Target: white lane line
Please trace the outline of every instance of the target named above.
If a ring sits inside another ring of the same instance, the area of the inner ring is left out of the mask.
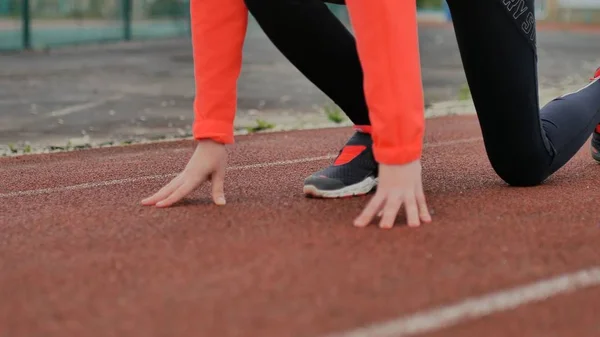
[[[180,173],[173,173],[171,174],[167,174],[146,176],[113,180],[87,183],[75,185],[52,188],[39,189],[22,191],[17,191],[0,194],[0,198],[5,198],[55,193],[74,190],[88,189],[93,188],[139,182],[139,181],[154,180],[173,177]],[[333,154],[324,156],[298,159],[245,165],[228,167],[228,170],[239,170],[268,167],[289,165],[333,159],[336,155]]]
[[[434,148],[438,147],[454,145],[466,143],[471,143],[483,140],[483,138],[481,137],[471,137],[473,138],[469,138],[454,140],[440,142],[430,143],[426,143],[424,144],[424,148]]]
[[[52,111],[48,114],[49,116],[56,117],[68,115],[73,113],[87,110],[104,104],[110,101],[118,100],[124,97],[124,95],[116,95],[103,99],[82,104],[75,105],[71,106],[65,108]]]
[[[17,191],[5,193],[0,193],[0,198],[5,198],[55,193],[67,191],[93,188],[131,183],[148,180],[153,180],[174,177],[179,173],[173,173],[171,174],[156,175],[128,178],[105,181],[85,183],[81,184],[51,188]],[[338,155],[336,153],[323,156],[273,162],[271,162],[229,167],[228,170],[237,170],[288,165],[332,159]],[[479,137],[477,138],[471,138],[435,143],[425,144],[424,147],[429,148],[466,143],[476,142],[482,139]]]
[[[562,275],[509,289],[492,293],[478,297],[468,298],[456,303],[432,309],[354,330],[326,336],[328,337],[400,337],[411,336],[440,330],[460,323],[496,313],[513,309],[529,303],[541,301],[560,294],[600,285],[600,266]]]

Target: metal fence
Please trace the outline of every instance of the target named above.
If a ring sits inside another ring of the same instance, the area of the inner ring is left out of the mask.
[[[165,37],[184,36],[189,35],[189,0],[0,0],[0,49],[13,50],[34,48],[36,49],[62,45],[69,45],[94,42],[128,40]]]
[[[110,41],[122,41],[168,37],[190,36],[189,15],[189,0],[0,0],[0,50],[40,49],[57,46]],[[418,0],[419,7],[426,10],[441,7],[442,0]],[[341,19],[347,21],[348,17],[345,6],[328,4],[329,8]]]

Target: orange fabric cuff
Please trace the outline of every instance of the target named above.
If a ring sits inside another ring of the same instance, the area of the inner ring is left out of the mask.
[[[234,143],[234,139],[232,126],[230,123],[217,120],[195,120],[193,126],[193,135],[195,139],[211,139],[219,143],[226,144],[230,144]]]
[[[420,159],[422,154],[422,146],[416,145],[412,145],[407,147],[394,146],[390,147],[374,146],[373,148],[374,156],[377,162],[383,164],[391,165],[395,165],[406,164]]]

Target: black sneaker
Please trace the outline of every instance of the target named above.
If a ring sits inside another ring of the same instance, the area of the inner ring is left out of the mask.
[[[592,158],[596,161],[600,163],[600,126],[597,126],[594,132],[593,133],[591,143],[591,152]]]
[[[600,123],[595,129],[592,135],[591,146],[591,152],[592,158],[598,162],[600,162]],[[599,67],[596,71],[595,75],[590,80],[594,81],[595,80],[599,80],[600,78],[600,69]]]
[[[357,131],[347,142],[332,165],[322,170],[317,172],[305,179],[304,184],[303,193],[307,196],[321,198],[337,198],[350,197],[368,194],[377,186],[378,165],[374,157],[372,149],[372,139],[370,134]]]

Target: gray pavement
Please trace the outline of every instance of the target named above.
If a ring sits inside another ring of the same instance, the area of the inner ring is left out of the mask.
[[[176,39],[81,47],[31,53],[11,53],[0,56],[0,144],[29,142],[33,147],[50,145],[63,146],[68,142],[96,144],[112,141],[116,143],[133,139],[146,139],[190,135],[193,115],[191,110],[194,95],[193,66],[189,39]],[[242,131],[262,120],[272,123],[276,129],[327,126],[336,125],[322,110],[329,102],[328,98],[298,72],[271,44],[255,23],[251,23],[244,51],[244,63],[239,85],[239,110],[235,127]],[[473,113],[469,100],[459,101],[466,84],[452,28],[436,25],[421,25],[420,30],[424,85],[429,116],[460,112]],[[600,63],[600,33],[576,33],[541,31],[538,35],[540,85],[544,95],[542,101],[581,85]]]

